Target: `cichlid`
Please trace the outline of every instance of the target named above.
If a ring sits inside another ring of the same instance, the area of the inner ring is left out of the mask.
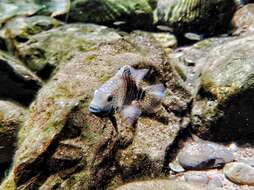
[[[162,100],[165,95],[165,88],[163,84],[159,84],[148,86],[144,88],[140,87],[140,82],[150,70],[146,69],[135,69],[132,67],[127,65],[122,67],[116,74],[94,92],[93,98],[89,106],[89,111],[94,114],[100,117],[106,117],[111,115],[117,112],[121,112],[124,118],[126,118],[130,123],[134,123],[138,119],[142,112],[154,113],[158,108]]]

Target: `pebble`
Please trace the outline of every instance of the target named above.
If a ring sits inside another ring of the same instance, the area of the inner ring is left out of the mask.
[[[218,144],[204,141],[205,142],[200,142],[191,144],[189,145],[185,148],[183,150],[179,155],[178,160],[180,164],[184,169],[188,170],[192,169],[193,170],[200,170],[212,168],[217,168],[223,166],[227,163],[231,162],[235,159],[234,158],[233,154],[223,146],[219,145]]]
[[[234,183],[238,184],[247,185],[254,185],[254,167],[252,167],[249,165],[245,163],[240,162],[236,162],[234,163],[230,163],[225,166],[223,170],[225,175],[228,179]]]

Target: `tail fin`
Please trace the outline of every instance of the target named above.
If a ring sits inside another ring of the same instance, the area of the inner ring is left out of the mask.
[[[148,113],[152,113],[156,112],[156,111],[160,105],[162,101],[165,96],[165,91],[166,89],[163,84],[155,84],[157,85],[152,85],[145,88],[146,94],[145,98],[144,99],[145,101],[144,110],[148,112]]]

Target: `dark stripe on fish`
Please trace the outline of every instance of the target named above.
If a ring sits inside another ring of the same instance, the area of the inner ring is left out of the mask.
[[[124,100],[124,105],[128,105],[131,104],[132,101],[136,100],[140,100],[144,98],[145,92],[145,91],[140,88],[138,88],[135,81],[129,74],[130,73],[123,73],[123,78],[126,91],[126,94]]]

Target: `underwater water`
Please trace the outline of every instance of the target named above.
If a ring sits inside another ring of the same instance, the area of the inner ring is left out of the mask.
[[[47,0],[0,0],[0,190],[93,190],[235,190],[254,190],[254,24],[254,2],[237,0]]]

